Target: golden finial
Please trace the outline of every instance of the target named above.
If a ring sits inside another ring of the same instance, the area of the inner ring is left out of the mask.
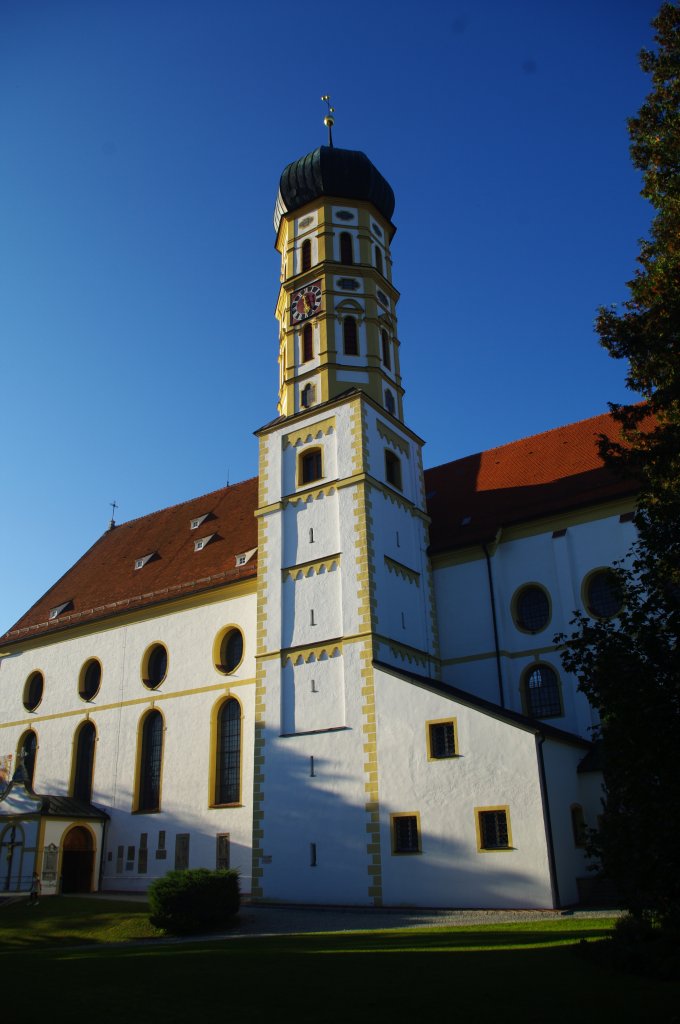
[[[335,122],[333,116],[335,109],[330,103],[330,95],[323,95],[321,98],[322,102],[326,102],[328,109],[328,113],[324,118],[324,125],[328,128],[329,140],[329,146],[333,148],[332,132],[332,128]]]

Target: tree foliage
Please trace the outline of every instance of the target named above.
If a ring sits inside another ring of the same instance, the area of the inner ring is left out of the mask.
[[[629,120],[632,162],[642,173],[642,195],[655,207],[649,237],[640,242],[637,271],[628,285],[630,294],[621,311],[613,307],[600,309],[596,324],[601,343],[613,357],[628,362],[627,385],[643,399],[635,404],[611,407],[622,437],[601,439],[601,453],[607,462],[640,482],[636,522],[639,538],[628,560],[615,569],[624,605],[618,617],[600,622],[578,613],[575,619],[576,632],[565,641],[562,655],[565,668],[578,676],[580,687],[600,713],[605,785],[604,813],[590,850],[599,856],[605,874],[616,882],[629,909],[637,916],[648,914],[662,925],[680,931],[680,433],[680,6],[664,2],[654,21],[656,48],[640,52],[641,68],[651,76],[651,90],[637,116]]]

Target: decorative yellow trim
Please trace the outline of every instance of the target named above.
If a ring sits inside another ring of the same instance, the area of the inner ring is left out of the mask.
[[[285,498],[274,506],[269,507],[276,510],[290,506],[295,506],[309,503],[315,500],[335,494],[337,484],[332,484],[321,487],[312,487],[296,494]]]
[[[238,624],[231,623],[221,628],[217,634],[213,642],[212,653],[213,664],[215,668],[220,674],[230,676],[237,672],[244,660],[246,649],[245,635],[242,629]],[[224,665],[224,660],[222,656],[222,647],[228,636],[234,632],[240,633],[243,641],[241,658],[238,663],[231,669],[227,669]]]
[[[389,638],[381,638],[382,642],[388,645],[393,656],[398,657],[410,664],[415,664],[426,668],[431,660],[431,656],[427,653],[407,645],[399,643]]]
[[[338,642],[331,642],[314,647],[310,647],[290,649],[280,652],[281,664],[284,666],[290,662],[293,665],[298,665],[318,662],[342,655],[343,651],[343,646],[342,641]]]
[[[168,591],[182,589],[182,584],[166,588],[158,593],[158,603],[140,608],[135,611],[116,612],[114,607],[103,606],[92,610],[106,617],[93,620],[83,625],[70,625],[66,628],[32,638],[27,635],[24,639],[15,641],[6,638],[6,643],[12,645],[11,651],[5,652],[7,656],[14,655],[64,641],[65,635],[70,639],[80,638],[113,629],[118,629],[133,623],[146,621],[193,608],[239,598],[248,594],[256,594],[258,578],[254,575],[248,579],[226,584],[209,591],[204,591],[181,598],[167,598]],[[31,630],[26,628],[25,633],[30,634]],[[135,603],[134,599],[127,603]]]
[[[376,423],[378,434],[389,444],[394,448],[402,452],[406,458],[410,458],[410,447],[406,441],[379,419],[376,419]]]
[[[325,474],[324,469],[325,453],[322,446],[315,446],[310,448],[306,448],[298,453],[296,463],[296,487],[300,488],[317,485],[319,480],[322,480]],[[319,453],[320,469],[320,475],[312,481],[307,481],[303,480],[303,466],[307,457],[317,452]]]
[[[225,683],[221,682],[204,686],[173,692],[148,691],[147,695],[141,697],[104,705],[96,705],[97,716],[108,711],[116,711],[124,707],[131,707],[137,705],[147,705],[199,694],[224,690]],[[65,718],[83,716],[83,708],[77,708],[72,710],[40,716],[34,720],[38,723]],[[21,719],[0,723],[0,729],[22,726],[28,731],[34,730],[32,720]],[[229,677],[229,684],[230,688],[254,685],[256,680],[252,678],[240,680],[235,680]]]
[[[511,826],[509,805],[495,805],[491,806],[480,806],[474,808],[477,842],[477,850],[481,853],[496,853],[511,852],[515,849],[513,845]],[[503,811],[506,815],[506,822],[508,838],[508,847],[484,847],[482,844],[482,838],[480,814],[484,812],[496,812]]]
[[[422,837],[420,815],[419,811],[410,811],[390,814],[391,851],[393,856],[410,856],[422,853]],[[404,818],[416,818],[417,837],[418,843],[417,850],[397,850],[395,821]]]
[[[283,436],[282,441],[284,451],[288,447],[295,447],[301,444],[311,443],[315,441],[322,440],[324,436],[336,430],[336,424],[335,417],[328,418],[306,425],[297,430]]]
[[[302,563],[296,566],[282,569],[282,574],[287,578],[291,580],[296,581],[325,573],[333,572],[340,567],[340,555],[338,554],[315,562],[308,562]]]
[[[167,646],[161,641],[154,641],[148,645],[142,657],[140,668],[140,675],[142,683],[148,689],[155,692],[165,681],[168,675],[170,663],[170,656]],[[151,684],[148,678],[149,674],[149,662],[151,655],[158,647],[162,647],[166,653],[166,666],[164,675],[157,683]]]
[[[224,695],[213,705],[210,718],[209,761],[209,779],[208,808],[223,807],[242,807],[243,758],[244,742],[244,718],[243,707],[240,700],[227,689]],[[218,719],[221,710],[231,699],[238,704],[240,711],[239,775],[239,801],[227,804],[216,803],[218,748],[217,750],[218,732]]]
[[[82,665],[79,673],[78,682],[78,694],[81,700],[89,704],[99,692],[101,688],[103,677],[103,666],[101,660],[95,657],[90,657]],[[100,677],[97,689],[93,695],[89,698],[83,695],[84,684],[87,671],[92,663],[97,663],[100,667]]]
[[[413,570],[385,555],[384,562],[389,572],[401,578],[410,583],[415,583],[418,588],[420,587],[420,573]]]
[[[132,813],[146,814],[160,812],[162,805],[162,790],[165,748],[165,735],[166,729],[165,718],[159,708],[153,704],[139,718],[137,729],[137,740],[132,805],[131,809]],[[162,728],[162,736],[160,760],[160,772],[158,806],[150,809],[139,809],[140,800],[141,768],[144,724],[152,712],[157,712],[161,716]]]
[[[46,678],[44,670],[40,669],[33,669],[27,675],[22,692],[22,703],[25,710],[30,714],[34,714],[36,710],[40,705],[44,697]],[[40,697],[34,707],[29,709],[27,705],[28,694],[31,682],[36,675],[40,675],[42,680],[42,689]]]
[[[457,717],[443,718],[445,719],[428,720],[425,724],[426,739],[427,757],[428,761],[437,761],[452,760],[460,756],[457,727]],[[454,753],[446,757],[436,757],[432,754],[431,743],[431,727],[436,725],[451,725],[453,731],[454,749]]]
[[[96,723],[89,718],[89,712],[86,717],[82,722],[78,724],[74,730],[71,743],[71,768],[68,792],[72,796],[76,795],[74,793],[77,765],[77,756],[79,737],[84,727],[89,724],[95,729],[90,787],[93,791],[94,786],[96,751],[99,738]]]

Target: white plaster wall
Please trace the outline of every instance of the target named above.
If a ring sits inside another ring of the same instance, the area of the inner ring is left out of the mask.
[[[317,573],[294,580],[286,573],[283,580],[282,595],[283,621],[282,648],[303,645],[314,645],[330,637],[339,637],[342,629],[342,572],[336,562],[334,568],[322,569]]]
[[[332,495],[322,494],[299,501],[289,503],[284,512],[284,535],[283,566],[291,566],[324,558],[340,551],[340,543],[338,513],[339,497],[335,491]],[[312,530],[313,540],[309,538]]]
[[[384,903],[462,907],[551,907],[551,890],[534,735],[383,671],[376,669],[376,717],[378,725],[378,746]],[[477,851],[475,808],[509,805],[513,850],[481,852]],[[427,761],[426,722],[451,717],[456,718],[460,757],[435,761]],[[396,855],[391,853],[390,814],[409,812],[420,814],[422,854]]]
[[[84,636],[68,638],[2,660],[0,671],[0,750],[14,753],[21,734],[30,726],[38,737],[34,785],[37,792],[67,795],[70,781],[74,738],[78,726],[88,717],[96,726],[93,802],[112,816],[106,839],[108,851],[120,844],[138,845],[140,831],[167,830],[169,841],[175,831],[192,832],[191,865],[215,866],[215,832],[231,832],[235,862],[242,868],[244,884],[249,885],[250,869],[253,704],[254,698],[256,597],[252,594],[165,614],[115,628],[114,624]],[[229,687],[242,704],[244,717],[242,727],[243,763],[242,780],[243,808],[209,809],[210,712]],[[131,814],[139,721],[152,705],[162,712],[165,722],[161,812],[151,815]],[[213,642],[218,633],[227,625],[236,623],[244,632],[244,660],[232,675],[224,676],[213,666]],[[168,676],[157,690],[151,691],[142,684],[140,669],[143,653],[154,640],[165,644],[169,652]],[[174,863],[155,861],[150,852],[148,877],[126,872],[123,878],[115,876],[115,862],[105,862],[105,884],[115,888],[144,888],[155,874],[163,874]],[[82,701],[77,692],[79,669],[89,657],[98,657],[103,667],[101,688],[92,702]],[[27,713],[21,703],[26,677],[37,667],[45,674],[45,695],[35,714]]]
[[[309,662],[288,660],[282,671],[282,732],[286,734],[344,727],[346,723],[345,686],[342,655],[332,650]]]
[[[592,803],[583,801],[582,775],[577,774],[578,765],[586,752],[547,738],[543,746],[547,785],[558,882],[561,905],[566,906],[578,903],[577,877],[588,877],[588,860],[582,848],[575,845],[570,807],[575,804],[582,804],[588,825],[594,826]],[[601,775],[596,776],[601,783]]]

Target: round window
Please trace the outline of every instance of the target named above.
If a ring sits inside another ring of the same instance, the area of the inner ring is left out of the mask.
[[[224,673],[232,673],[241,663],[243,656],[243,635],[240,630],[236,628],[232,628],[227,631],[223,637],[220,644],[220,662],[217,667]]]
[[[151,689],[157,688],[163,681],[167,673],[168,657],[166,648],[161,644],[155,644],[148,651],[144,660],[143,677],[143,681],[146,686]]]
[[[586,582],[586,605],[589,612],[599,618],[609,618],[615,616],[621,609],[623,603],[619,584],[614,573],[609,570],[602,570],[592,573]]]
[[[33,711],[37,708],[41,701],[43,696],[44,686],[44,678],[41,672],[37,671],[29,675],[24,688],[23,703],[26,710]]]
[[[101,684],[101,677],[102,671],[100,662],[96,659],[91,659],[86,662],[81,670],[79,682],[79,695],[83,700],[90,701],[96,696]]]
[[[550,604],[547,594],[541,587],[534,585],[527,585],[520,590],[515,600],[515,619],[517,627],[524,631],[534,633],[541,631],[547,626],[550,619]]]

